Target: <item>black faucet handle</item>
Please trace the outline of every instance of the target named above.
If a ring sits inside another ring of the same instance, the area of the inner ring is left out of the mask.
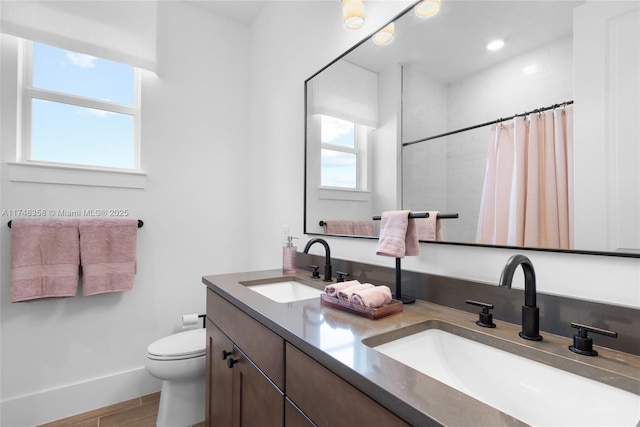
[[[588,332],[596,333],[602,335],[615,338],[619,335],[615,332],[599,328],[578,323],[572,321],[571,327],[578,329],[578,333],[573,336],[573,345],[568,346],[572,352],[589,356],[596,356],[598,355],[597,351],[593,350],[593,339],[588,336]]]
[[[337,276],[337,282],[344,282],[345,280],[345,276],[349,276],[349,273],[338,271],[336,271]]]
[[[494,328],[497,326],[493,322],[493,315],[488,311],[495,307],[491,304],[477,301],[473,300],[466,300],[465,302],[468,304],[481,307],[482,309],[479,315],[479,320],[475,322],[479,326],[489,328]]]
[[[311,278],[320,278],[319,271],[319,266],[315,265],[309,265],[309,267],[313,269]]]

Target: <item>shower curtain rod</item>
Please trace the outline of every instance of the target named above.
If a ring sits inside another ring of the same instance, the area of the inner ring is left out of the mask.
[[[408,142],[402,144],[403,147],[406,146],[439,138],[483,127],[500,123],[518,117],[526,116],[526,115],[534,113],[538,113],[563,106],[570,105],[575,102],[571,100],[565,102],[553,105],[514,115],[510,117],[496,119],[496,120],[449,132],[437,135]]]

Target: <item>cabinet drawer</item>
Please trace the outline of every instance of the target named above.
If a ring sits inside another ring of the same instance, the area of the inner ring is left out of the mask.
[[[260,368],[280,389],[284,391],[284,340],[279,336],[208,288],[207,293],[207,316]]]
[[[367,426],[372,425],[389,427],[409,425],[382,406],[287,342],[286,347],[286,394],[317,426]]]

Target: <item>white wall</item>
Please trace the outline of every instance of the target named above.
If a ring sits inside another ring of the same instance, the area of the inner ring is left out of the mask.
[[[574,10],[574,20],[577,30],[575,55],[576,67],[587,68],[591,71],[576,76],[576,93],[575,116],[584,118],[584,124],[575,130],[575,172],[576,180],[575,195],[575,246],[593,247],[639,253],[640,243],[640,173],[638,166],[640,159],[638,118],[640,114],[640,71],[638,25],[640,18],[640,4],[636,2],[593,3],[589,2]]]
[[[379,125],[374,134],[373,146],[371,151],[373,158],[369,172],[372,176],[373,201],[372,209],[367,218],[377,215],[384,211],[392,210],[401,204],[401,181],[399,172],[401,165],[401,147],[400,143],[401,133],[400,129],[401,93],[402,70],[400,66],[390,66],[379,74],[378,78],[379,120]],[[379,234],[379,221],[374,221],[374,236]]]
[[[290,224],[292,235],[300,237],[299,247],[306,243],[303,232],[304,138],[304,81],[367,35],[372,33],[407,5],[408,1],[367,2],[365,25],[360,30],[348,31],[342,27],[340,2],[326,1],[282,2],[268,2],[252,26],[251,97],[251,150],[247,170],[251,175],[251,188],[250,197],[252,205],[250,255],[251,269],[280,268],[282,253],[282,224]]]
[[[249,28],[180,2],[161,2],[159,8],[159,74],[147,73],[143,75],[142,167],[147,173],[147,188],[142,190],[24,183],[8,181],[6,164],[2,163],[1,208],[79,209],[84,208],[125,208],[146,223],[138,235],[138,269],[133,290],[123,293],[13,304],[9,302],[10,261],[9,256],[10,232],[3,217],[0,226],[2,262],[0,301],[2,377],[1,386],[2,411],[1,426],[31,426],[159,390],[159,383],[144,371],[146,345],[180,328],[181,314],[205,312],[205,288],[201,281],[202,275],[244,270],[250,267],[248,252],[248,175],[243,159],[247,156],[249,96]],[[3,36],[2,53],[2,161],[13,160],[15,153],[15,70],[9,60],[16,40]]]

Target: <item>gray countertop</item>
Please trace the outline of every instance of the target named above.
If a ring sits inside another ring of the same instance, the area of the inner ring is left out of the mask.
[[[566,347],[572,343],[570,338],[557,336],[541,331],[544,340],[539,342],[522,340],[517,336],[521,326],[498,321],[495,329],[481,328],[476,325],[477,315],[418,300],[415,304],[404,305],[402,312],[377,320],[373,320],[321,304],[319,298],[287,303],[278,303],[249,289],[240,283],[282,277],[280,269],[232,274],[204,276],[202,281],[210,289],[229,301],[336,374],[411,424],[418,426],[438,425],[455,426],[520,426],[526,424],[504,413],[380,353],[363,343],[364,338],[374,342],[376,336],[432,320],[439,321],[464,329],[470,337],[493,341],[515,353],[621,388],[640,395],[640,357],[597,346],[599,357],[586,357],[572,353]],[[301,272],[296,277],[307,284],[322,290],[327,283],[317,279],[310,279],[308,272]]]

